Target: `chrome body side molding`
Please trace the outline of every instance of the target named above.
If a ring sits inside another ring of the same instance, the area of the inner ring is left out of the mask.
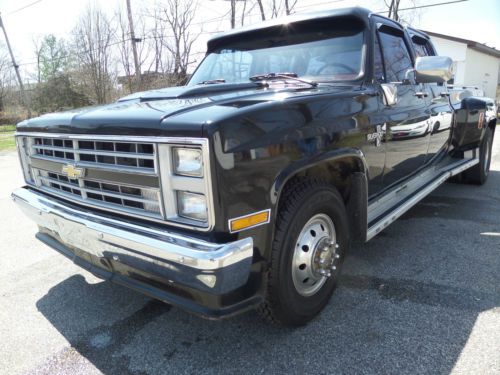
[[[376,201],[369,204],[368,211],[368,225],[366,241],[370,240],[391,224],[443,183],[449,178],[460,173],[473,166],[479,163],[479,159],[474,155],[478,154],[474,151],[468,153],[472,158],[462,159],[452,164],[447,164],[441,168],[437,167],[431,170],[425,171],[417,175],[405,184],[396,188]]]

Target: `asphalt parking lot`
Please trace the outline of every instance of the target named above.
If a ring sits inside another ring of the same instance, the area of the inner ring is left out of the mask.
[[[23,184],[16,153],[0,153],[0,374],[144,374],[221,373],[354,374],[500,374],[500,132],[495,139],[492,169],[488,183],[481,187],[446,183],[368,244],[353,248],[348,256],[338,290],[321,316],[305,327],[293,330],[268,326],[252,312],[226,321],[206,321],[111,283],[101,281],[34,239],[36,228],[10,201],[10,191]]]

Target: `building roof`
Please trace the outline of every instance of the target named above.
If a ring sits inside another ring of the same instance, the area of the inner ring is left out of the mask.
[[[470,48],[482,53],[495,57],[500,58],[500,50],[497,49],[475,41],[470,40],[437,33],[429,31],[423,31],[427,34],[432,37],[436,37],[460,43],[466,44]]]

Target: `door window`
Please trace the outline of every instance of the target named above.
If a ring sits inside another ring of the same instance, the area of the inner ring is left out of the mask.
[[[385,78],[383,62],[380,46],[377,35],[375,35],[374,50],[374,77],[376,82],[385,82]]]
[[[405,78],[406,72],[413,67],[412,61],[409,52],[402,35],[397,35],[397,33],[388,32],[384,30],[380,30],[379,35],[385,66],[386,80],[389,82],[402,82]]]

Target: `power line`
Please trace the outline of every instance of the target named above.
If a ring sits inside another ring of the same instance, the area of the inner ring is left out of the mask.
[[[312,8],[317,6],[334,4],[335,3],[339,3],[348,0],[328,0],[330,1],[319,2],[317,3],[300,6],[296,6],[294,9],[294,10],[307,9]]]
[[[44,0],[37,0],[22,7],[8,13],[6,14],[9,15],[10,15],[21,11],[43,1]]]
[[[398,11],[412,10],[416,9],[432,7],[457,3],[465,2],[470,0],[455,0],[444,2],[399,9]],[[46,60],[49,62],[55,62],[75,56],[80,56],[89,53],[95,52],[99,48],[91,48],[86,50],[74,52],[54,59]],[[144,40],[151,39],[171,38],[175,35],[160,34],[156,35],[146,34],[140,39]],[[330,1],[313,4],[295,9],[305,9],[316,6],[337,3],[347,0],[330,0]],[[191,26],[223,21],[225,16],[219,17],[202,22],[193,23]],[[116,40],[114,42],[107,44],[106,48],[130,41],[131,37],[126,39]],[[218,31],[213,31],[199,32],[198,35],[211,35],[220,33],[222,31],[216,30]],[[38,64],[38,60],[17,64],[22,66]],[[42,1],[43,0],[38,0],[17,10],[18,11]],[[383,13],[389,10],[380,10],[375,13]],[[155,30],[148,30],[148,34]],[[203,52],[197,53],[202,55]]]
[[[438,3],[424,5],[411,7],[398,9],[398,11],[402,11],[409,10],[424,8],[433,7],[442,5],[446,5],[451,4],[465,2],[470,0],[453,0],[455,1],[450,1],[446,2]]]
[[[46,60],[44,61],[51,62],[55,62],[63,60],[69,58],[69,57],[80,56],[85,54],[94,52],[102,48],[103,47],[98,47],[100,48],[92,48],[85,50],[77,52],[67,54],[54,59]],[[115,42],[107,44],[105,47],[106,48],[119,44],[127,42],[131,40],[131,38],[126,38],[128,39],[119,40]],[[30,61],[32,62],[27,62],[19,64],[21,66],[31,65],[38,64],[38,61]]]

